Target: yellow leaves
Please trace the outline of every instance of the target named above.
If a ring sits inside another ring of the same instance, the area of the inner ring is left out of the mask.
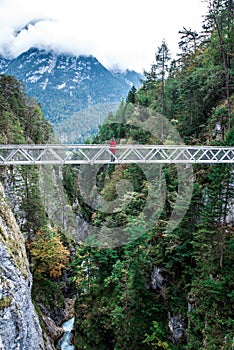
[[[60,234],[54,229],[49,229],[51,230],[43,231],[41,230],[37,232],[35,236],[34,241],[29,244],[28,245],[32,258],[34,268],[37,272],[49,274],[50,277],[54,278],[58,278],[62,274],[62,270],[66,267],[70,254],[68,249],[64,246],[61,240]]]

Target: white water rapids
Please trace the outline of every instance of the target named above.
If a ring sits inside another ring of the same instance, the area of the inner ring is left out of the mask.
[[[74,317],[69,320],[65,322],[62,324],[62,328],[63,328],[65,332],[62,338],[60,339],[59,344],[59,348],[62,350],[73,350],[75,349],[74,345],[72,345],[70,344],[71,336],[71,331],[73,330],[74,324]]]

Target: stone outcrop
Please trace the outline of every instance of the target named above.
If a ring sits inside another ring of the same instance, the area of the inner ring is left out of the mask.
[[[186,326],[182,316],[180,315],[171,315],[169,312],[168,314],[168,325],[171,332],[171,336],[173,343],[179,344],[180,343],[185,339],[185,336]]]
[[[53,319],[50,318],[50,317],[43,314],[42,313],[42,318],[46,332],[50,339],[52,339],[54,343],[55,342],[62,336],[64,332],[63,328],[56,325]]]
[[[31,297],[32,278],[29,269],[25,248],[25,243],[24,238],[20,231],[13,214],[6,201],[2,186],[0,183],[0,350],[45,350],[42,331],[39,320],[34,308]]]
[[[161,268],[159,268],[156,266],[155,265],[151,274],[151,285],[154,290],[158,290],[162,289],[163,284],[164,280],[164,279],[161,272],[162,272]]]

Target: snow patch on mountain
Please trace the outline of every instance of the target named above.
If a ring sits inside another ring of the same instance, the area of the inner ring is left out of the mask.
[[[57,89],[62,89],[66,87],[66,83],[63,83],[59,85],[58,84]]]

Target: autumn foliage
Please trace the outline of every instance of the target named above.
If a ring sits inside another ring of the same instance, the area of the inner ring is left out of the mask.
[[[45,231],[39,230],[36,234],[33,242],[29,243],[28,247],[31,254],[32,260],[33,269],[40,273],[48,274],[52,278],[56,278],[60,277],[62,273],[62,269],[66,267],[70,254],[68,249],[63,245],[60,234],[54,229],[46,230]]]

